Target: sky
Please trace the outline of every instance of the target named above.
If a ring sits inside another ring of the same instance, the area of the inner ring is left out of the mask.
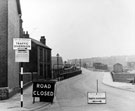
[[[62,56],[64,60],[73,59],[80,59],[84,58],[113,56],[124,55],[135,55],[135,0],[20,0],[21,2],[23,25],[24,30],[29,32],[31,38],[38,40],[40,40],[41,35],[46,37],[46,43],[52,50],[52,56],[56,56],[57,52],[61,56]]]

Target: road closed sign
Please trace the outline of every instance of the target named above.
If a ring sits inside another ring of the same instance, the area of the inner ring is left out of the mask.
[[[42,98],[47,102],[52,102],[55,95],[55,83],[57,82],[53,81],[35,81],[37,82],[33,82],[33,97],[40,97],[42,100]]]
[[[88,104],[105,104],[106,102],[106,93],[104,92],[98,92],[94,93],[92,92],[88,92],[87,95]]]
[[[38,97],[45,96],[43,97],[50,96],[54,96],[54,86],[50,83],[42,83],[36,82],[38,83],[34,83],[33,92],[33,97]]]

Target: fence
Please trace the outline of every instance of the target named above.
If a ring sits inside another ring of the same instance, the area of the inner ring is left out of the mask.
[[[81,69],[80,68],[72,67],[73,68],[60,69],[56,70],[58,69],[53,70],[53,79],[60,79],[61,80],[69,78],[77,75],[82,73]]]

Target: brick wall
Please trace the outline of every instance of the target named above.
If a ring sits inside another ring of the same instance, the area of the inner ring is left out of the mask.
[[[8,15],[8,6],[7,2],[8,4],[7,0],[0,0],[0,87],[7,87],[7,38],[8,34],[7,36],[8,32],[7,28],[8,26],[8,17],[7,19]]]

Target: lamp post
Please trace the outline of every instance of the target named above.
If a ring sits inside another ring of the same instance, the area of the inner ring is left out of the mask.
[[[80,70],[81,68],[81,58],[80,60]]]
[[[56,57],[57,55],[57,75],[59,81],[59,54],[57,53]]]

